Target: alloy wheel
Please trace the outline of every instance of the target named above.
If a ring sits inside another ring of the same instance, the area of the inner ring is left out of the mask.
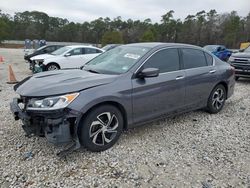
[[[218,110],[221,109],[224,103],[225,99],[225,94],[223,90],[224,89],[218,88],[214,93],[212,97],[212,106],[216,109]]]
[[[58,70],[58,67],[55,65],[49,65],[48,70],[48,71],[57,70]]]
[[[89,131],[89,136],[92,141],[95,145],[103,146],[109,143],[115,138],[117,133],[117,129],[119,125],[119,123],[118,119],[115,114],[111,114],[110,112],[105,112],[100,114],[99,114],[93,122],[91,123]]]

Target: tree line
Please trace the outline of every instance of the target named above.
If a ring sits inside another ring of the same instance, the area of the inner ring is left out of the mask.
[[[172,10],[161,16],[161,21],[158,23],[152,23],[151,19],[145,19],[144,21],[128,19],[129,20],[124,20],[119,16],[113,19],[101,17],[92,21],[80,23],[70,22],[69,20],[57,17],[49,17],[46,13],[35,11],[16,12],[13,17],[8,14],[4,13],[0,9],[0,41],[8,39],[9,40],[41,39],[44,39],[48,41],[71,42],[79,42],[99,44],[118,43],[150,42],[152,41],[185,43],[203,46],[209,44],[223,44],[230,48],[239,48],[240,42],[245,42],[250,40],[250,11],[246,17],[240,17],[235,10],[229,13],[218,14],[216,10],[210,10],[209,12],[203,11],[198,12],[194,15],[189,15],[183,20],[174,18],[174,11]]]

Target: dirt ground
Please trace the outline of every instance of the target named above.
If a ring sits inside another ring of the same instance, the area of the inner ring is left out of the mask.
[[[117,144],[109,150],[99,153],[92,153],[82,149],[73,153],[62,159],[58,158],[55,154],[61,149],[49,144],[44,138],[31,137],[27,138],[22,130],[20,121],[15,121],[9,109],[9,103],[13,98],[18,96],[13,90],[13,85],[6,84],[8,77],[8,65],[11,65],[18,81],[32,74],[23,59],[24,53],[22,49],[12,49],[0,48],[0,56],[4,57],[5,62],[0,64],[0,187],[201,187],[205,188],[216,187],[250,187],[250,80],[242,79],[237,82],[234,95],[227,101],[223,111],[218,114],[212,115],[200,110],[169,118],[127,131],[121,137]]]

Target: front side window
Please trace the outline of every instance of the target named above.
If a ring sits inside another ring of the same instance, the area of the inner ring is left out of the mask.
[[[77,55],[81,55],[82,53],[82,52],[81,48],[78,48],[74,49],[69,52],[71,55],[72,56]]]
[[[184,68],[187,69],[189,69],[194,68],[207,66],[207,64],[203,51],[195,49],[182,49],[182,55],[184,64]]]
[[[144,65],[143,68],[155,68],[159,69],[160,73],[175,71],[179,70],[180,68],[179,58],[178,51],[177,49],[165,49],[156,53],[151,57],[147,61]]]

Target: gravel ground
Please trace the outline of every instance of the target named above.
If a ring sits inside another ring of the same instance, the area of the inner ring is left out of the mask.
[[[29,75],[28,64],[23,62],[23,50],[5,49],[0,49],[0,55],[4,55],[6,63],[0,65],[0,172],[0,187],[201,187],[205,188],[216,187],[250,187],[250,80],[242,80],[237,82],[234,96],[228,100],[223,111],[215,115],[211,115],[203,111],[197,111],[158,121],[148,125],[127,131],[123,134],[118,142],[112,149],[99,153],[93,153],[83,150],[77,151],[62,159],[58,158],[55,154],[61,149],[49,144],[44,138],[33,137],[29,138],[25,137],[24,132],[21,127],[21,122],[14,121],[9,109],[9,103],[16,95],[12,89],[13,85],[7,85],[7,68],[10,63],[19,81]]]

